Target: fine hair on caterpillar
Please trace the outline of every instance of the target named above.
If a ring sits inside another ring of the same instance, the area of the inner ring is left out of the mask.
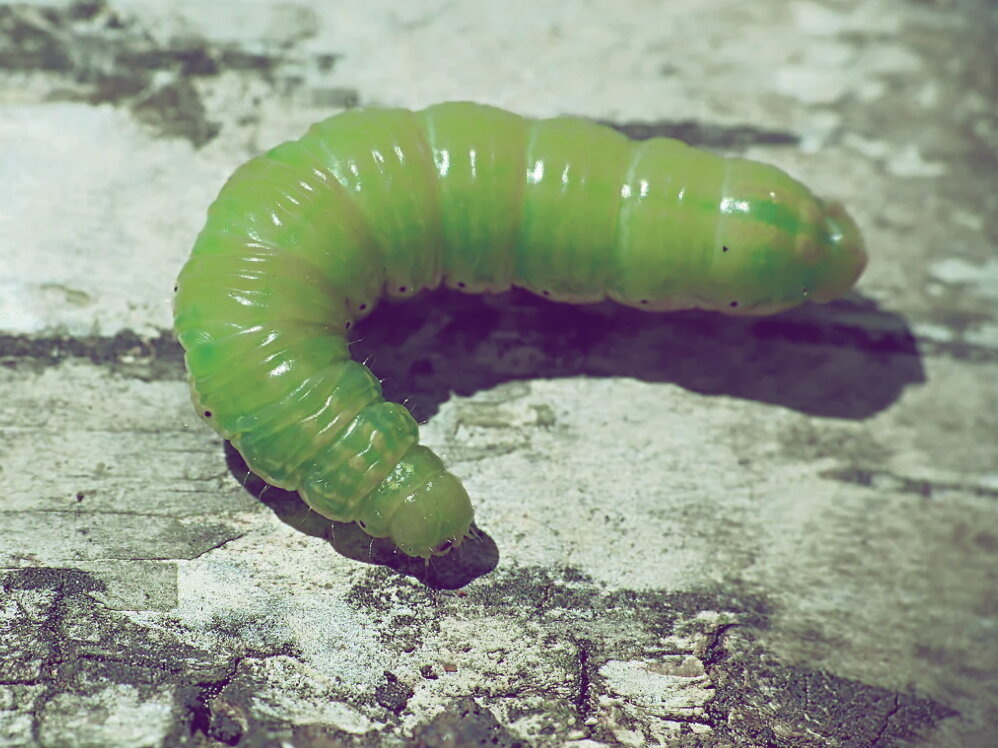
[[[608,299],[649,312],[698,308],[739,315],[771,314],[809,301],[826,302],[851,289],[865,266],[866,256],[857,226],[839,204],[820,199],[776,167],[740,158],[724,158],[667,138],[633,141],[605,126],[574,118],[531,120],[493,107],[454,101],[415,112],[402,109],[353,109],[317,123],[300,139],[283,143],[241,165],[222,189],[177,281],[174,304],[175,330],[183,347],[195,409],[242,454],[251,470],[273,485],[298,492],[313,510],[335,521],[354,522],[373,538],[387,537],[405,554],[426,559],[456,546],[471,533],[472,505],[461,483],[419,439],[418,426],[405,406],[383,400],[380,382],[365,365],[351,359],[346,336],[384,298],[406,299],[423,290],[445,286],[464,293],[500,293],[516,285],[550,300],[579,304]]]

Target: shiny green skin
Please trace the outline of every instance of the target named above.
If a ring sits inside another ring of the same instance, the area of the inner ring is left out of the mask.
[[[428,557],[469,534],[473,508],[463,487],[432,452],[418,444],[418,426],[404,406],[383,401],[378,381],[367,368],[349,358],[345,332],[384,296],[405,297],[443,284],[468,292],[502,292],[514,284],[557,300],[583,304],[607,298],[642,309],[708,308],[735,314],[767,314],[813,299],[823,302],[848,290],[862,271],[866,259],[858,231],[841,207],[817,200],[807,189],[774,167],[741,159],[726,159],[663,137],[636,143],[608,128],[575,119],[528,120],[498,109],[467,103],[447,103],[421,111],[357,109],[318,122],[299,140],[282,144],[238,168],[210,208],[207,221],[177,282],[174,328],[184,349],[195,406],[207,422],[240,451],[250,468],[274,485],[297,491],[314,510],[331,519],[356,522],[374,537],[390,537],[405,554]]]

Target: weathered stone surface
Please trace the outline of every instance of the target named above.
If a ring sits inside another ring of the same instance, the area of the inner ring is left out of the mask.
[[[174,3],[39,1],[0,8],[0,746],[361,746],[374,745],[991,746],[998,731],[998,350],[995,169],[998,140],[994,6],[979,0],[945,3],[834,2],[568,3],[515,0],[503,4],[412,2]],[[856,293],[843,301],[759,320],[556,305],[519,293],[484,299],[442,292],[379,309],[360,329],[353,349],[424,422],[424,437],[464,479],[476,503],[478,539],[427,566],[309,511],[294,494],[266,486],[190,412],[180,349],[169,334],[171,286],[212,197],[236,164],[336,109],[363,103],[417,106],[463,97],[539,115],[581,114],[640,137],[662,134],[776,163],[852,209],[864,230],[873,260]]]

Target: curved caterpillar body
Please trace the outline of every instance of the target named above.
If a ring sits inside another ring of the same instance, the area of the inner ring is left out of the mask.
[[[839,205],[817,199],[803,186],[773,166],[703,152],[671,139],[629,140],[611,129],[576,119],[529,120],[503,110],[469,103],[445,103],[417,112],[399,109],[354,109],[317,123],[300,139],[277,146],[238,168],[217,197],[178,281],[174,305],[176,334],[184,349],[195,406],[208,423],[240,451],[251,469],[273,485],[298,492],[314,510],[331,519],[356,522],[374,537],[389,537],[408,555],[427,557],[466,537],[473,517],[468,494],[432,452],[418,443],[418,426],[404,406],[383,400],[379,383],[369,369],[349,358],[346,331],[384,296],[405,297],[442,284],[471,293],[504,291],[515,285],[556,300],[582,304],[607,298],[645,310],[704,308],[737,314],[770,314],[809,300],[826,301],[849,290],[865,266],[865,252],[856,226]]]

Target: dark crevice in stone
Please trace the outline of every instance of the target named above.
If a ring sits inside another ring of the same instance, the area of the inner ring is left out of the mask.
[[[856,467],[822,470],[818,476],[836,481],[868,487],[876,486],[878,490],[890,490],[919,496],[929,499],[940,493],[954,492],[962,494],[994,499],[998,498],[998,490],[972,484],[914,479],[884,470],[875,470]]]
[[[235,660],[229,670],[221,678],[197,683],[187,689],[181,700],[181,707],[187,710],[190,722],[190,735],[195,736],[199,733],[210,739],[229,746],[236,746],[243,737],[245,727],[225,709],[213,710],[212,706],[215,701],[235,677],[244,658],[240,657]]]
[[[893,708],[884,716],[883,725],[870,744],[871,748],[875,748],[881,745],[881,742],[891,725],[891,723],[895,716],[900,710],[901,706],[899,697],[895,695]]]
[[[167,380],[178,380],[184,377],[183,351],[170,331],[164,331],[155,337],[142,337],[131,331],[125,330],[109,337],[56,335],[36,336],[0,334],[0,364],[8,368],[26,367],[38,369],[53,366],[70,359],[83,359],[121,374],[146,381]]]
[[[377,686],[374,693],[375,702],[397,716],[405,709],[415,692],[400,681],[398,677],[389,671],[384,671],[385,681]]]
[[[593,711],[592,676],[592,667],[590,653],[594,643],[586,639],[576,639],[578,672],[578,680],[576,696],[574,700],[575,709],[581,724],[585,725]]]
[[[702,654],[700,658],[703,664],[705,671],[709,674],[712,668],[725,657],[727,653],[723,646],[724,639],[728,631],[740,624],[735,623],[728,623],[720,626],[708,634],[707,641]]]

